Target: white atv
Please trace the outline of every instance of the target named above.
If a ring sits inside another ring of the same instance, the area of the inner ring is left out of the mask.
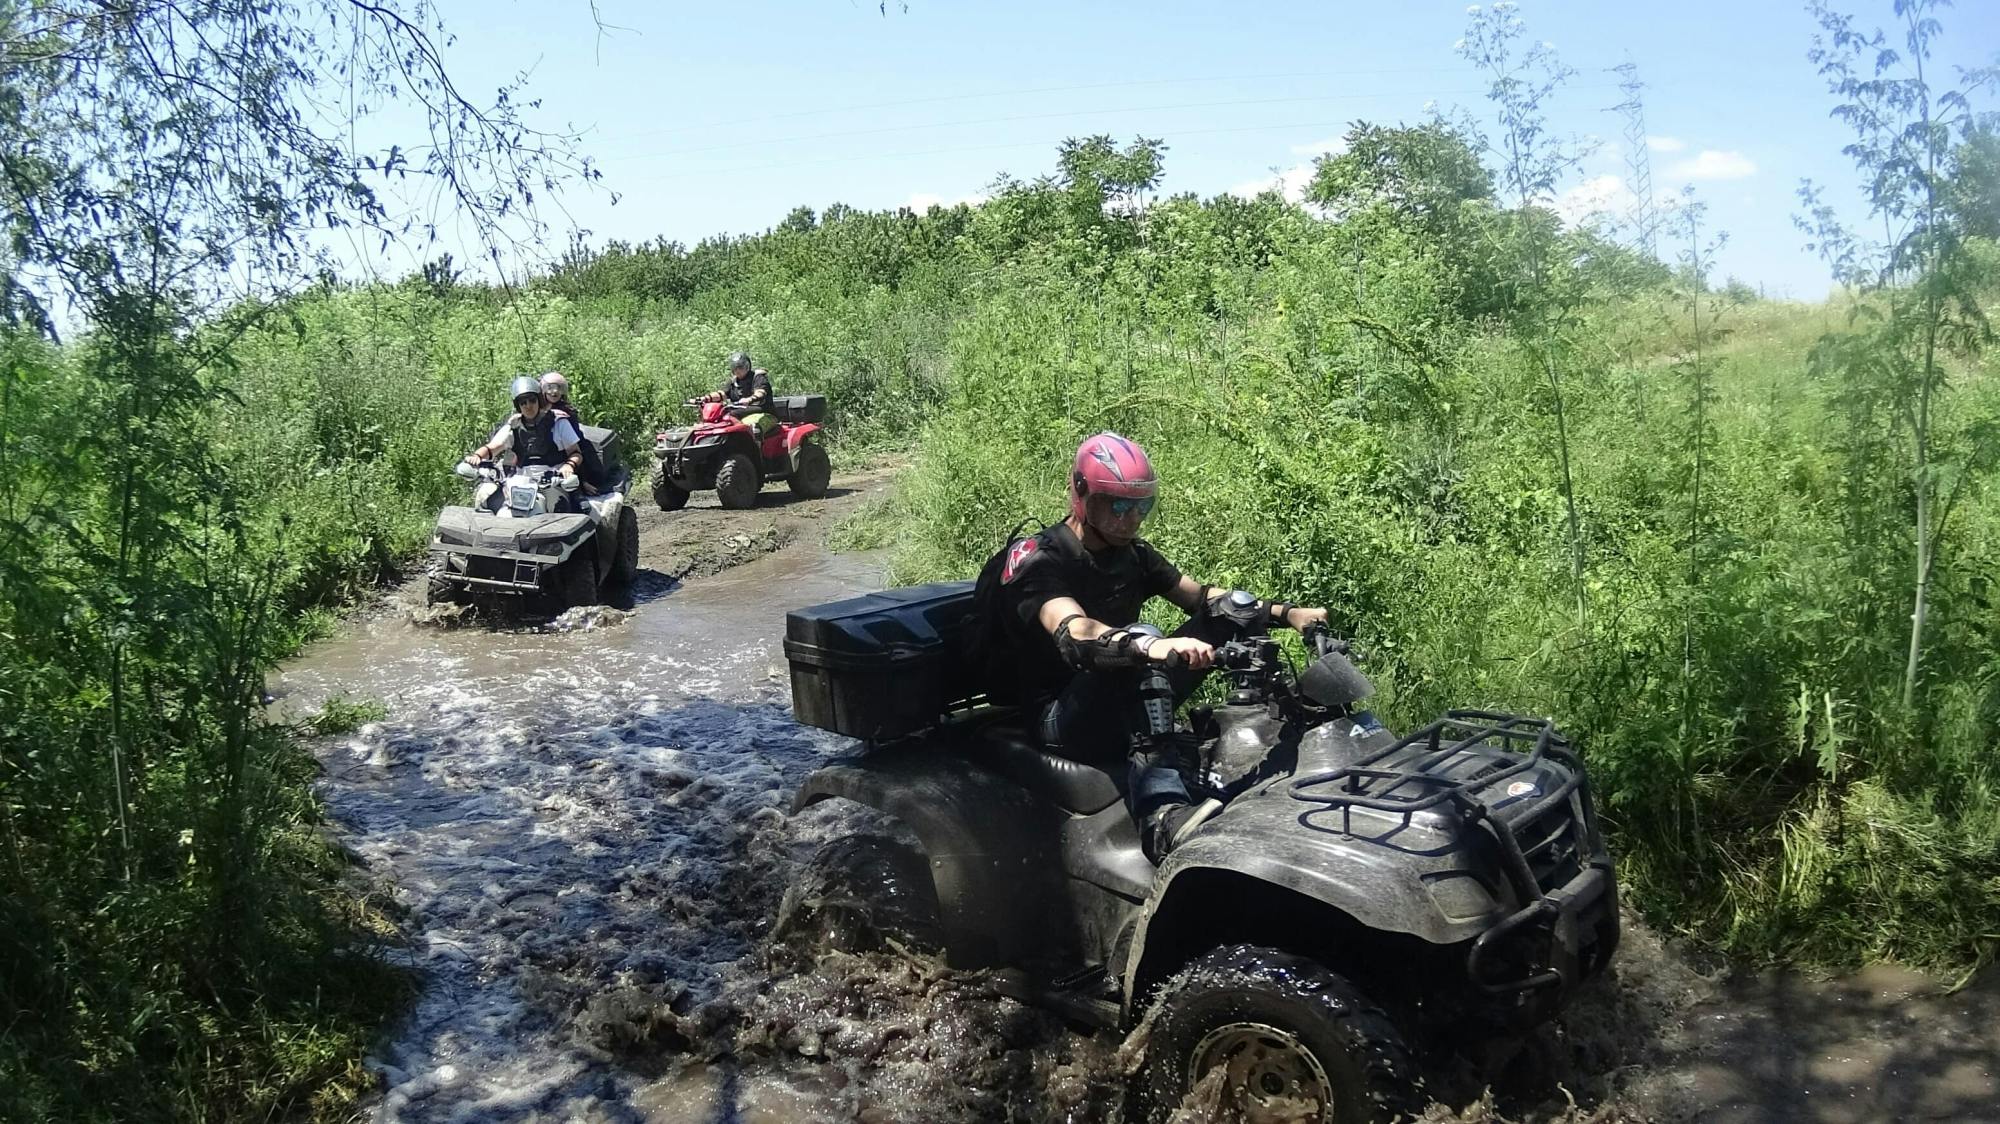
[[[614,431],[584,426],[583,435],[597,446],[610,470],[609,485],[596,495],[584,495],[579,479],[550,466],[503,467],[489,460],[476,466],[460,462],[454,472],[474,483],[471,506],[449,506],[440,513],[432,544],[434,564],[425,587],[425,603],[471,603],[489,596],[540,595],[557,610],[598,603],[603,588],[628,585],[638,569],[638,530],[636,513],[626,501],[631,476],[617,463]]]

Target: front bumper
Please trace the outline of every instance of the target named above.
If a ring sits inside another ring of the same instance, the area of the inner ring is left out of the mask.
[[[542,590],[542,572],[560,563],[561,559],[550,555],[473,545],[446,544],[434,537],[431,550],[442,557],[443,564],[437,572],[437,577],[452,583],[518,593],[533,593]]]
[[[661,463],[665,476],[679,486],[691,490],[709,486],[724,447],[720,440],[702,444],[686,446],[680,445],[655,445],[654,456]]]
[[[1601,972],[1609,963],[1620,937],[1615,877],[1607,856],[1586,865],[1575,878],[1508,915],[1474,940],[1466,954],[1466,973],[1471,982],[1514,1021],[1538,1022],[1564,1005],[1582,983]]]

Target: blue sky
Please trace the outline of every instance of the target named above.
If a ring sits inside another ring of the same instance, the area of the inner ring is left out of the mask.
[[[525,68],[543,120],[579,127],[611,190],[568,191],[563,206],[594,242],[761,231],[798,205],[876,208],[974,197],[1002,171],[1026,178],[1050,169],[1058,142],[1071,135],[1158,136],[1168,143],[1166,190],[1212,195],[1300,171],[1353,120],[1417,122],[1431,106],[1462,106],[1486,119],[1482,78],[1452,50],[1466,23],[1465,3],[980,3],[910,0],[907,10],[845,0],[683,4],[598,0],[605,31],[593,27],[588,4],[569,0],[441,0],[440,12],[456,39],[447,56],[466,89],[490,88]],[[1578,73],[1551,112],[1558,129],[1602,142],[1568,187],[1570,200],[1620,200],[1627,167],[1613,66],[1630,57],[1647,83],[1645,110],[1656,199],[1692,182],[1729,238],[1719,268],[1777,294],[1813,298],[1827,291],[1826,270],[1806,253],[1791,222],[1801,176],[1836,185],[1858,206],[1830,98],[1805,57],[1814,24],[1802,5],[1784,0],[1684,0],[1678,4],[1524,0],[1518,12]],[[2000,49],[2000,0],[1964,0],[1946,13],[1945,67],[1990,64]],[[1850,0],[1870,24],[1890,21],[1890,0]],[[373,266],[399,274],[424,254],[393,252]]]

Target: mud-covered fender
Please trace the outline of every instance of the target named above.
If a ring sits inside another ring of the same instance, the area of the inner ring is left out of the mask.
[[[1051,914],[1062,897],[1059,816],[1016,785],[930,746],[909,748],[885,748],[830,764],[806,778],[793,802],[794,812],[831,798],[849,799],[893,816],[915,832],[929,862],[938,899],[948,963],[960,968],[1018,963],[1049,952],[1067,938],[1067,926],[1051,924]]]
[[[1158,889],[1140,921],[1125,968],[1128,998],[1142,985],[1148,948],[1172,944],[1175,934],[1155,930],[1156,921],[1206,914],[1227,904],[1182,901],[1194,885],[1213,884],[1214,878],[1188,877],[1199,872],[1219,872],[1295,894],[1311,907],[1329,907],[1369,930],[1413,936],[1433,944],[1447,945],[1477,937],[1501,915],[1500,906],[1469,874],[1460,874],[1465,855],[1439,854],[1418,862],[1395,848],[1309,828],[1298,822],[1302,806],[1277,789],[1244,797],[1171,852],[1159,870]]]

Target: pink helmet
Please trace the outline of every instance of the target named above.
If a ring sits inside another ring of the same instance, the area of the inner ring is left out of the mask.
[[[1106,432],[1087,438],[1076,451],[1071,486],[1071,514],[1114,544],[1131,540],[1154,505],[1157,488],[1156,476],[1146,453],[1137,444],[1117,434]]]

